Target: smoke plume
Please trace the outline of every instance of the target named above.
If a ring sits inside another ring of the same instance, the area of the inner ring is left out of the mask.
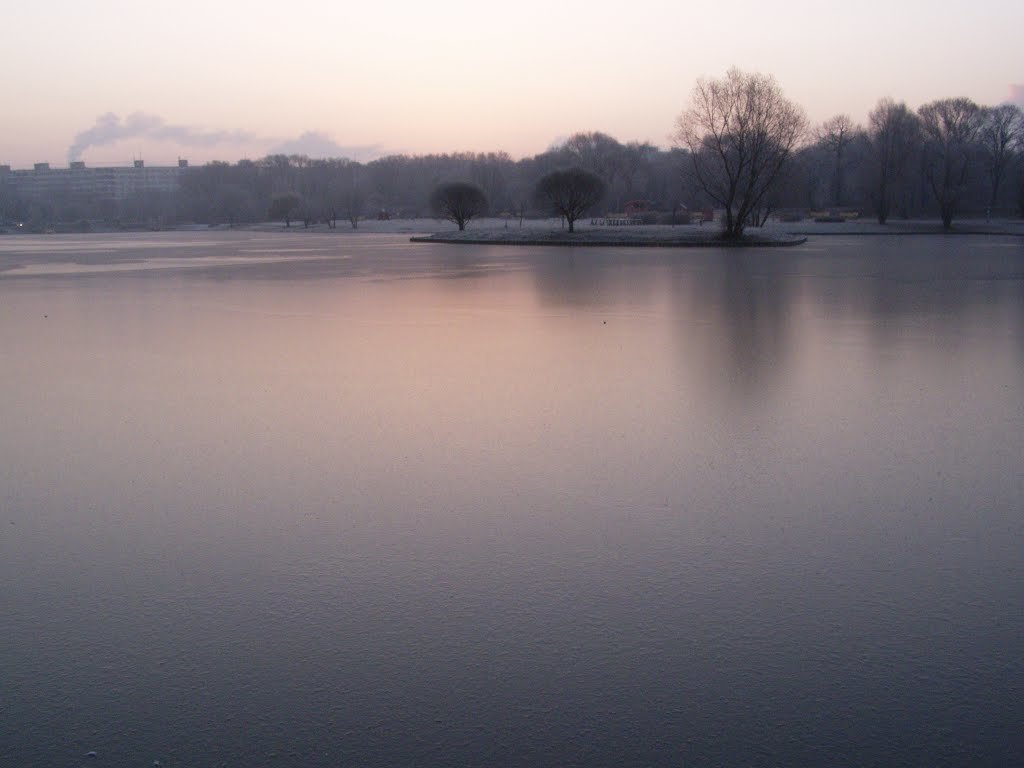
[[[141,112],[135,112],[122,119],[112,112],[99,116],[93,126],[78,133],[68,150],[69,160],[77,160],[87,148],[111,144],[124,139],[142,138],[171,142],[190,147],[206,147],[223,143],[243,143],[253,141],[256,137],[252,133],[244,131],[219,131],[198,129],[183,125],[169,124],[162,117]]]
[[[311,158],[345,158],[362,162],[368,161],[381,156],[385,152],[379,144],[367,145],[341,145],[324,133],[317,131],[307,131],[296,138],[276,144],[269,149],[269,154],[304,155]]]

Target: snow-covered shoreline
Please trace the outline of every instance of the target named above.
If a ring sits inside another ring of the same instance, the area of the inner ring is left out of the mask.
[[[503,245],[651,247],[775,247],[796,245],[806,242],[807,237],[790,235],[783,232],[765,233],[757,232],[732,241],[721,239],[718,228],[676,227],[651,225],[631,227],[601,227],[581,228],[571,233],[565,230],[510,229],[482,229],[435,233],[430,235],[410,237],[411,241],[421,243],[474,244]]]
[[[460,242],[478,240],[494,243],[524,244],[538,239],[543,244],[557,243],[569,235],[558,218],[520,220],[494,217],[471,220],[463,233],[451,222],[430,218],[380,220],[370,219],[360,221],[357,229],[352,229],[347,221],[339,221],[336,230],[320,224],[304,229],[301,224],[286,228],[278,222],[243,226],[237,228],[261,231],[301,232],[306,231],[329,232],[342,236],[346,234],[406,234],[438,241],[442,238]],[[841,235],[926,235],[944,234],[939,219],[891,220],[883,226],[873,219],[861,218],[840,222],[820,222],[810,219],[793,222],[772,219],[763,227],[748,227],[745,234],[755,239],[775,240],[781,238],[786,241],[794,237]],[[720,222],[702,224],[602,226],[586,218],[576,222],[574,235],[582,235],[599,244],[611,241],[642,245],[644,241],[677,241],[686,244],[697,242],[719,245]],[[954,220],[952,234],[1024,236],[1024,219],[1003,219],[964,218]]]

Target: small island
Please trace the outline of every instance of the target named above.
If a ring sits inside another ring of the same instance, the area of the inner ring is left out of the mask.
[[[777,232],[746,233],[739,238],[723,239],[719,228],[712,226],[703,227],[683,226],[649,225],[641,227],[603,228],[581,228],[571,232],[564,230],[547,230],[536,228],[481,229],[444,232],[410,238],[412,242],[430,243],[538,246],[662,247],[674,248],[691,247],[782,247],[802,244],[807,240],[806,236]]]
[[[462,181],[442,183],[435,188],[430,200],[431,209],[438,218],[454,223],[459,230],[412,237],[411,241],[453,244],[487,244],[533,246],[696,247],[728,246],[733,247],[776,247],[802,244],[807,238],[786,234],[744,233],[744,226],[754,213],[754,206],[746,202],[734,212],[731,199],[727,203],[725,226],[691,227],[688,212],[685,226],[643,224],[644,215],[656,216],[655,212],[647,210],[648,201],[636,200],[626,203],[627,211],[591,220],[592,228],[578,229],[577,225],[604,198],[607,184],[598,175],[578,166],[555,170],[542,176],[536,184],[533,197],[536,208],[554,215],[560,228],[521,228],[509,228],[507,220],[503,227],[465,231],[469,222],[486,214],[490,203],[483,189],[473,183]],[[698,221],[713,221],[711,210]]]

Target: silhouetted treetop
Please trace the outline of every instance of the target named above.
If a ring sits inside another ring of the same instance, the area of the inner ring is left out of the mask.
[[[430,197],[430,206],[436,216],[456,223],[460,231],[464,230],[467,222],[473,218],[484,214],[488,206],[487,198],[483,190],[477,185],[467,182],[450,182],[439,185],[435,188]]]
[[[596,174],[582,168],[576,167],[552,171],[540,178],[535,189],[535,200],[539,208],[548,210],[565,218],[567,222],[569,232],[574,232],[574,222],[602,199],[606,188],[604,181]]]

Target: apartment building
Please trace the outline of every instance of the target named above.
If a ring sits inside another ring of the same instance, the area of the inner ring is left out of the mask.
[[[0,165],[0,182],[20,197],[50,199],[60,196],[86,197],[95,200],[105,199],[120,201],[148,192],[175,192],[179,187],[181,178],[188,165],[187,160],[179,160],[177,166],[159,166],[147,167],[142,160],[137,160],[129,167],[88,167],[83,161],[73,161],[66,167],[52,168],[49,163],[36,163],[33,168],[12,170],[10,166]]]

